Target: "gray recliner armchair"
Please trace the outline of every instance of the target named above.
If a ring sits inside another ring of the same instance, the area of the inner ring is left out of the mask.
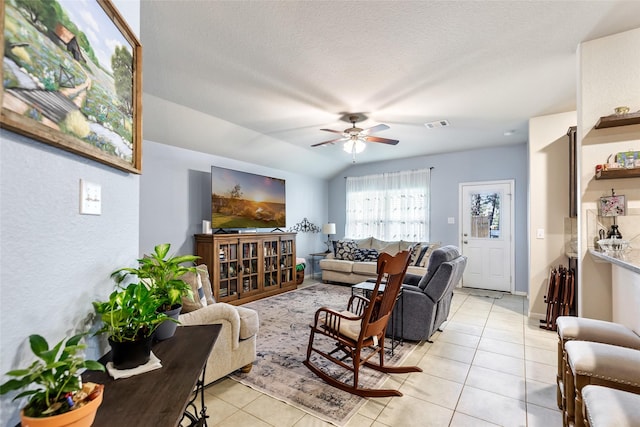
[[[393,325],[396,339],[401,338],[412,341],[428,340],[448,317],[454,289],[461,279],[466,265],[466,257],[461,255],[458,248],[452,245],[448,245],[437,249],[431,254],[427,271],[424,276],[406,274],[402,288],[403,295],[398,301],[393,313]],[[387,335],[392,335],[389,329]]]

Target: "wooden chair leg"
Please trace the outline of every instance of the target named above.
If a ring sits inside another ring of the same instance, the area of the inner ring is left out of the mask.
[[[564,381],[563,377],[564,369],[564,349],[562,343],[562,339],[558,336],[557,355],[557,374],[556,378],[557,386],[557,404],[559,409],[563,411],[564,410],[563,397],[564,393],[563,391]]]
[[[573,374],[569,371],[570,372],[565,372],[564,383],[564,404],[565,408],[563,414],[563,426],[567,427],[574,422],[575,406],[575,387]]]
[[[583,387],[589,384],[590,380],[589,377],[577,376],[574,380],[575,385],[574,412],[574,427],[584,427],[583,407],[582,392]]]

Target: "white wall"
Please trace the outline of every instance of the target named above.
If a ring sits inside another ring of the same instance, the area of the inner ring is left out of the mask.
[[[568,127],[576,125],[577,112],[564,113],[532,118],[529,122],[529,204],[529,315],[543,318],[547,307],[544,301],[550,266],[567,265],[569,261],[565,255],[565,230],[563,218],[569,217],[569,139],[567,135]],[[545,229],[545,239],[536,239],[536,231],[540,228]]]
[[[327,219],[327,182],[322,179],[309,177],[284,171],[149,141],[144,141],[143,173],[141,181],[140,217],[140,253],[149,253],[156,244],[167,242],[172,244],[172,252],[183,254],[194,253],[194,242],[193,235],[201,232],[202,220],[211,218],[211,165],[279,178],[286,180],[287,228],[291,228],[306,217],[309,221],[320,227]],[[308,257],[309,253],[323,251],[323,236],[319,233],[297,233],[296,241],[297,257]],[[309,274],[311,269],[307,269],[304,273]]]
[[[130,263],[138,254],[138,220],[139,176],[122,172],[99,163],[7,131],[0,130],[0,308],[0,373],[23,366],[33,361],[27,338],[34,333],[42,335],[51,343],[89,327],[93,300],[106,297],[114,287],[108,276],[116,268]],[[102,216],[79,215],[79,182],[80,178],[102,185]],[[0,397],[0,425],[9,426],[19,422],[19,409],[26,401],[11,402],[12,394]],[[139,30],[139,1],[115,1],[116,7],[124,6],[121,13],[137,35]],[[89,342],[88,358],[97,358],[106,352],[106,343],[93,337]]]
[[[610,154],[631,149],[640,150],[640,125],[627,126],[604,129],[593,129],[599,118],[613,113],[615,107],[625,105],[636,111],[640,108],[640,28],[583,43],[579,47],[578,112],[577,135],[581,154],[580,187],[581,193],[580,246],[581,254],[579,260],[579,311],[581,316],[611,320],[611,265],[607,263],[597,263],[587,252],[596,236],[587,227],[588,210],[596,210],[599,197],[611,195],[611,188],[615,188],[617,194],[625,194],[629,208],[640,208],[640,187],[638,178],[606,180],[594,180],[594,166],[605,162]]]

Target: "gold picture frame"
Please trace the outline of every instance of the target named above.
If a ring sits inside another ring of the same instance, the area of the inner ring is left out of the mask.
[[[0,47],[3,63],[0,75],[2,82],[0,93],[0,123],[1,127],[127,172],[141,174],[142,114],[142,69],[141,44],[110,0],[92,0],[85,2],[66,0],[38,1],[20,0],[0,0],[0,33],[4,37]]]

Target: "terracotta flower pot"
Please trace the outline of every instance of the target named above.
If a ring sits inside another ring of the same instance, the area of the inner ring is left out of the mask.
[[[103,391],[101,391],[98,396],[87,404],[75,410],[59,415],[47,417],[29,417],[24,415],[24,411],[21,411],[21,427],[89,427],[93,424],[98,408],[102,402],[103,398]]]

